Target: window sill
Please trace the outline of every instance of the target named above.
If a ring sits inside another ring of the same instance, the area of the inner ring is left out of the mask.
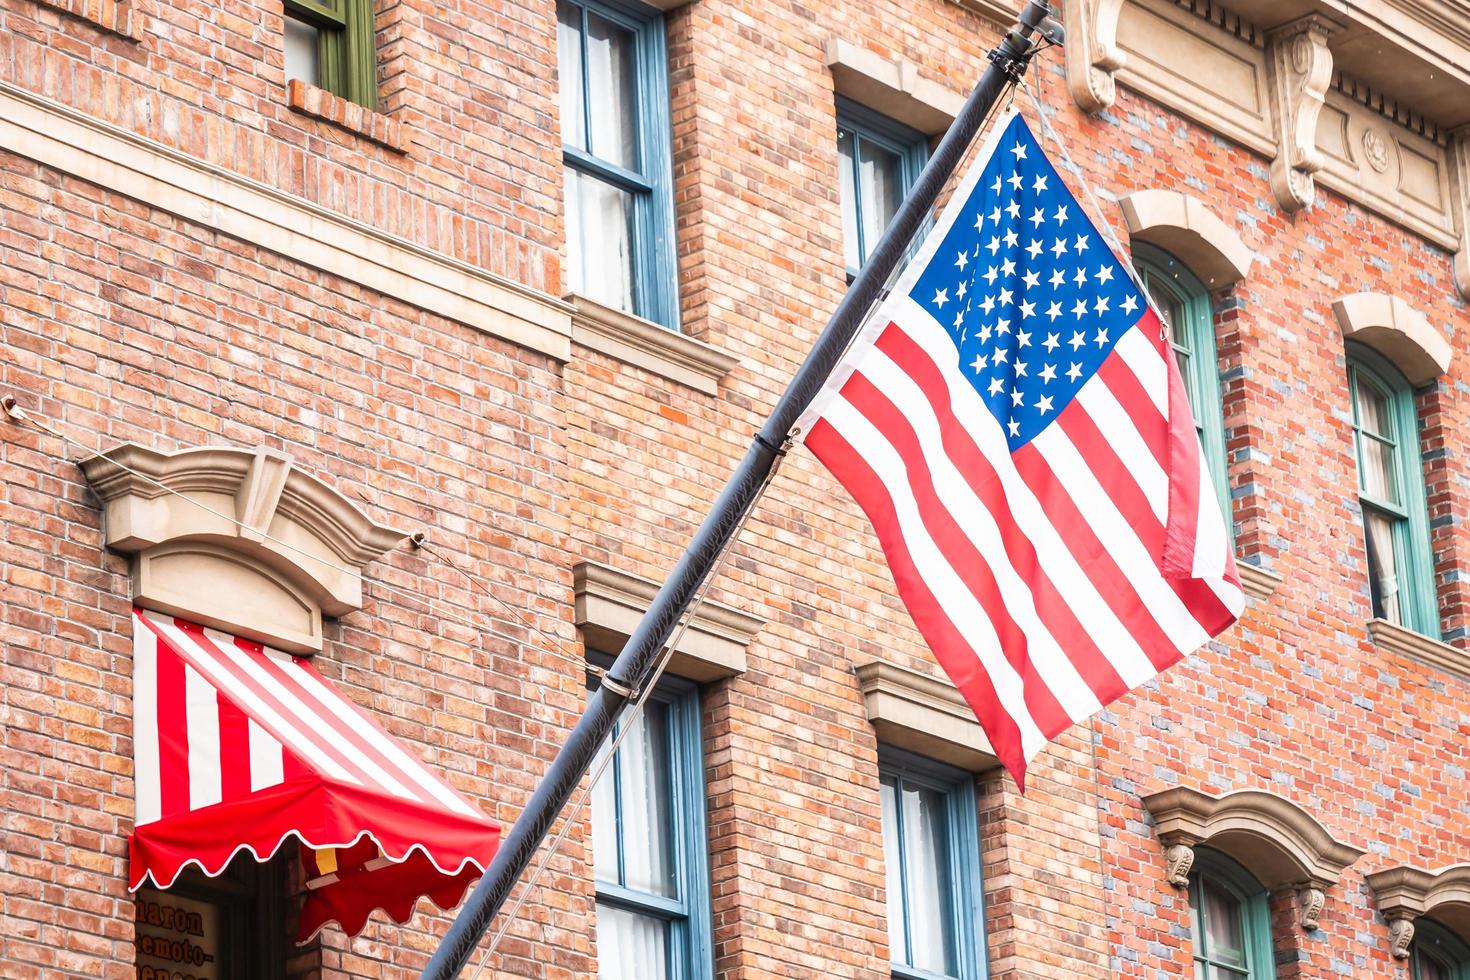
[[[1377,646],[1387,651],[1470,680],[1470,654],[1439,640],[1428,637],[1402,626],[1382,619],[1372,619],[1367,626],[1370,637]]]
[[[287,85],[287,102],[293,111],[328,122],[397,153],[407,154],[412,144],[407,126],[400,122],[298,79],[291,79]]]
[[[131,16],[131,3],[126,0],[36,0],[39,4],[62,12],[132,41],[138,41],[142,38],[135,31],[134,20]]]
[[[1249,599],[1259,602],[1269,598],[1283,582],[1283,576],[1279,573],[1270,571],[1242,560],[1237,560],[1237,570],[1245,594]]]
[[[572,339],[575,343],[711,395],[718,393],[718,382],[739,363],[737,359],[704,342],[679,333],[647,320],[600,304],[581,296],[570,294],[564,298],[575,308],[572,319]]]

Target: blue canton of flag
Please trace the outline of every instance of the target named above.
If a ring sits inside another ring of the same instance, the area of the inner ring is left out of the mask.
[[[1102,363],[1123,333],[1137,322],[1146,304],[1141,293],[1067,189],[1027,127],[1017,118],[1002,135],[983,174],[910,295],[948,329],[959,352],[961,368],[1005,431],[1012,452],[1031,440],[1057,417]]]

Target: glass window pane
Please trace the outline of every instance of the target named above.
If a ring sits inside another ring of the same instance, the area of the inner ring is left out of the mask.
[[[878,241],[902,201],[903,195],[901,160],[899,155],[877,145],[870,140],[858,139],[857,144],[859,193],[861,200],[861,208],[864,261]]]
[[[1429,954],[1421,948],[1416,948],[1414,955],[1415,963],[1415,980],[1452,980],[1453,974],[1451,966],[1437,957]]]
[[[636,53],[635,38],[633,33],[589,11],[587,17],[588,96],[590,103],[591,140],[589,150],[594,156],[630,170],[639,170],[637,147]]]
[[[1401,615],[1399,573],[1394,545],[1395,526],[1399,521],[1365,507],[1364,513],[1366,545],[1369,569],[1369,580],[1374,616],[1397,623],[1402,623]]]
[[[300,79],[312,85],[320,85],[320,71],[319,54],[320,30],[311,24],[287,15],[284,21],[285,76],[287,80]]]
[[[677,898],[677,889],[674,873],[673,819],[667,708],[663,703],[650,701],[619,748],[620,795],[622,823],[620,830],[623,847],[624,885],[630,889]]]
[[[1395,465],[1395,452],[1393,446],[1366,434],[1359,434],[1360,456],[1360,478],[1362,491],[1381,500],[1399,503]]]
[[[568,282],[572,291],[606,305],[633,312],[633,200],[629,193],[571,168],[565,168],[568,257]]]
[[[953,907],[951,893],[947,806],[944,793],[904,785],[902,793],[904,868],[907,877],[908,919],[911,950],[910,966],[940,974],[953,974],[955,966]]]
[[[1355,405],[1358,422],[1361,428],[1391,441],[1393,436],[1389,398],[1383,393],[1379,391],[1359,373],[1356,377],[1356,394]]]
[[[584,122],[581,28],[581,10],[573,4],[558,3],[558,58],[562,139],[565,144],[586,150],[586,138]]]
[[[854,177],[854,134],[844,126],[838,128],[839,181],[843,231],[845,265],[850,270],[858,270],[863,260],[858,218],[858,202]]]
[[[670,976],[668,957],[668,924],[662,920],[622,909],[599,902],[596,906],[599,980],[660,980]]]
[[[904,922],[904,903],[902,882],[896,780],[886,776],[880,783],[881,818],[884,846],[888,915],[888,925],[892,962],[906,964],[910,962]]]
[[[1209,956],[1214,962],[1244,967],[1246,963],[1242,903],[1227,891],[1205,879],[1202,890],[1205,906],[1203,916],[1208,936]]]
[[[619,884],[617,836],[616,769],[610,767],[592,788],[592,813],[593,847],[595,874],[598,879]],[[593,772],[602,764],[611,745],[611,740],[605,740],[595,758],[592,766]]]

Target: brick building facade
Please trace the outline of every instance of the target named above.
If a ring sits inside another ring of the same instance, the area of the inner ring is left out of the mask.
[[[45,424],[2,424],[4,823],[0,835],[0,975],[141,976],[156,934],[127,885],[137,786],[133,602],[300,654],[456,790],[508,827],[581,710],[598,652],[615,652],[860,264],[893,198],[973,83],[1010,12],[1000,0],[844,2],[286,0],[0,0],[0,391]],[[788,458],[678,649],[643,730],[571,835],[486,970],[501,977],[616,977],[1386,977],[1470,976],[1470,530],[1470,389],[1464,382],[1470,258],[1470,12],[1456,0],[1071,0],[1067,48],[1040,56],[1031,76],[1046,112],[1188,348],[1196,400],[1252,600],[1238,625],[1198,654],[1064,735],[1037,760],[1023,798],[911,627],[863,515],[808,453]],[[447,924],[427,901],[401,924],[379,911],[355,938],[332,926],[298,949],[287,940],[310,874],[288,846],[263,875],[244,854],[225,875],[249,901],[225,898],[262,962],[222,953],[218,976],[417,976]]]

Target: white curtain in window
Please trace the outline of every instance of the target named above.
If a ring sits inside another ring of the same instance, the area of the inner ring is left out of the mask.
[[[668,924],[657,918],[639,914],[600,902],[596,906],[599,980],[663,980],[670,975],[668,957]]]

